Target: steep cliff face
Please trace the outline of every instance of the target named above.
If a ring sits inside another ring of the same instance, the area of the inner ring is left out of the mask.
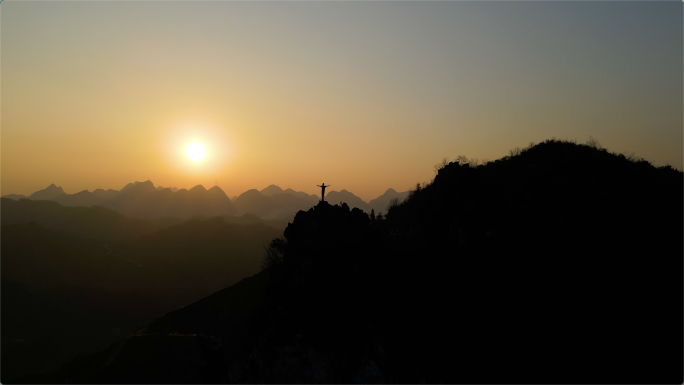
[[[445,166],[430,184],[412,190],[404,202],[392,207],[385,217],[372,218],[358,209],[321,202],[307,211],[300,211],[284,233],[284,240],[271,244],[283,259],[257,275],[153,322],[147,332],[167,336],[171,332],[194,334],[199,356],[178,354],[188,382],[343,383],[529,383],[682,382],[682,172],[627,160],[601,150],[566,142],[548,141],[511,156],[478,168],[456,162]],[[94,370],[88,381],[142,382],[141,373],[154,372],[158,381],[171,381],[170,374],[150,364],[134,371],[127,356],[114,362],[127,377]]]

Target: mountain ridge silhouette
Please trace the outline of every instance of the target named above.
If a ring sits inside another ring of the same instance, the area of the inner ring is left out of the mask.
[[[56,184],[51,184],[46,188],[42,190],[37,191],[33,193],[29,196],[30,199],[41,200],[47,200],[52,199],[61,195],[64,195],[65,193],[62,188],[55,185]]]
[[[307,209],[321,200],[317,195],[295,191],[289,188],[284,190],[276,185],[270,185],[260,191],[255,189],[248,190],[238,196],[229,198],[218,185],[207,189],[202,185],[197,185],[189,189],[165,188],[161,186],[156,186],[150,181],[137,181],[126,184],[120,191],[111,189],[107,190],[97,189],[91,192],[84,190],[74,194],[65,194],[61,188],[54,185],[34,193],[27,199],[51,200],[67,206],[82,206],[86,207],[101,206],[112,209],[130,217],[144,218],[177,217],[188,218],[194,215],[202,215],[206,216],[255,214],[265,219],[292,219],[297,211]],[[385,193],[372,201],[373,205],[367,203],[344,188],[342,191],[330,191],[325,198],[334,203],[346,202],[352,207],[358,207],[367,212],[374,208],[378,212],[385,211],[391,198],[404,199],[409,192],[398,193],[393,189],[389,189]],[[12,194],[3,197],[17,200],[28,198],[24,196]],[[390,198],[387,194],[390,190],[395,192]]]
[[[555,140],[548,140],[483,166],[461,160],[442,165],[432,182],[414,187],[403,202],[396,202],[384,216],[371,217],[358,208],[324,202],[298,212],[281,237],[270,241],[263,271],[150,323],[141,337],[131,336],[110,369],[99,369],[107,354],[92,355],[48,373],[27,378],[23,382],[60,382],[73,377],[84,383],[144,383],[149,382],[226,383],[681,383],[683,359],[682,302],[683,173],[668,167],[655,167],[644,161],[632,161],[593,146]],[[151,352],[151,344],[167,347]]]

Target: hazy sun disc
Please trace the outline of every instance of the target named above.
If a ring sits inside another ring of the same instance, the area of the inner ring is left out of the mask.
[[[194,142],[187,147],[186,152],[187,156],[193,160],[193,161],[197,162],[203,159],[206,155],[206,151],[204,147],[198,143]]]

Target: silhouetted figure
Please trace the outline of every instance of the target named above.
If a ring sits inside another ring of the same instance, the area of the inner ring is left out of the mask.
[[[330,185],[328,185],[326,186],[323,182],[322,185],[317,185],[317,187],[321,187],[322,189],[322,196],[321,201],[324,201],[325,188],[328,187],[330,187]]]

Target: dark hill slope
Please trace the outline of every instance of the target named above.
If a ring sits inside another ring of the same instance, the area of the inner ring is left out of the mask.
[[[116,245],[116,251],[154,271],[159,271],[163,284],[147,288],[148,292],[163,295],[173,294],[183,305],[193,302],[204,295],[238,281],[259,271],[260,259],[264,244],[283,232],[262,224],[239,225],[227,223],[220,217],[203,220],[190,220],[184,223]]]
[[[78,354],[99,351],[115,338],[123,336],[172,310],[196,301],[259,271],[263,246],[283,232],[259,223],[248,225],[228,224],[223,218],[195,219],[141,236],[132,236],[142,230],[151,230],[153,220],[130,219],[103,208],[64,207],[49,201],[27,201],[12,202],[37,211],[24,211],[54,227],[48,228],[35,222],[5,224],[17,211],[7,210],[3,200],[1,267],[2,277],[2,383],[13,383],[18,376],[41,372],[47,368],[66,362]],[[115,240],[98,238],[97,234],[107,234],[107,229],[123,229],[127,224],[131,227],[126,238]],[[112,223],[97,215],[99,211],[112,214]],[[78,229],[88,230],[88,239],[76,235]],[[118,336],[111,333],[116,327],[122,334]],[[45,204],[56,211],[43,210]],[[136,230],[135,223],[143,225]]]
[[[182,382],[341,383],[682,383],[682,173],[670,168],[656,168],[645,162],[634,162],[595,148],[551,140],[524,150],[519,154],[477,168],[455,162],[441,169],[432,184],[417,187],[402,204],[391,207],[386,217],[373,219],[360,211],[321,202],[314,209],[299,212],[284,234],[285,240],[271,242],[272,267],[252,277],[152,323],[145,332],[158,334],[158,347],[170,345],[180,349],[191,338],[195,341],[171,359],[161,347],[155,353],[138,346],[146,337],[135,337],[108,369],[86,371],[93,358],[26,381],[54,382],[89,373],[81,382],[169,382],[182,377]],[[170,337],[170,332],[190,333],[196,337]]]
[[[433,184],[413,192],[407,203],[391,209],[387,218],[399,246],[393,262],[398,266],[412,266],[412,275],[425,275],[424,284],[432,286],[431,292],[452,292],[454,299],[471,311],[484,317],[479,325],[494,347],[491,359],[509,376],[493,377],[491,382],[657,382],[663,378],[652,373],[671,374],[670,381],[681,381],[682,335],[678,326],[682,321],[682,173],[668,168],[656,168],[645,162],[632,162],[604,151],[567,142],[548,141],[515,155],[478,168],[453,163],[440,170]],[[426,310],[439,308],[444,297],[432,296],[436,301],[420,301]],[[656,339],[664,343],[662,353],[651,355],[644,352],[657,350]],[[417,254],[426,259],[425,263],[415,264]],[[447,330],[446,325],[428,330]],[[449,319],[445,312],[439,319]]]

